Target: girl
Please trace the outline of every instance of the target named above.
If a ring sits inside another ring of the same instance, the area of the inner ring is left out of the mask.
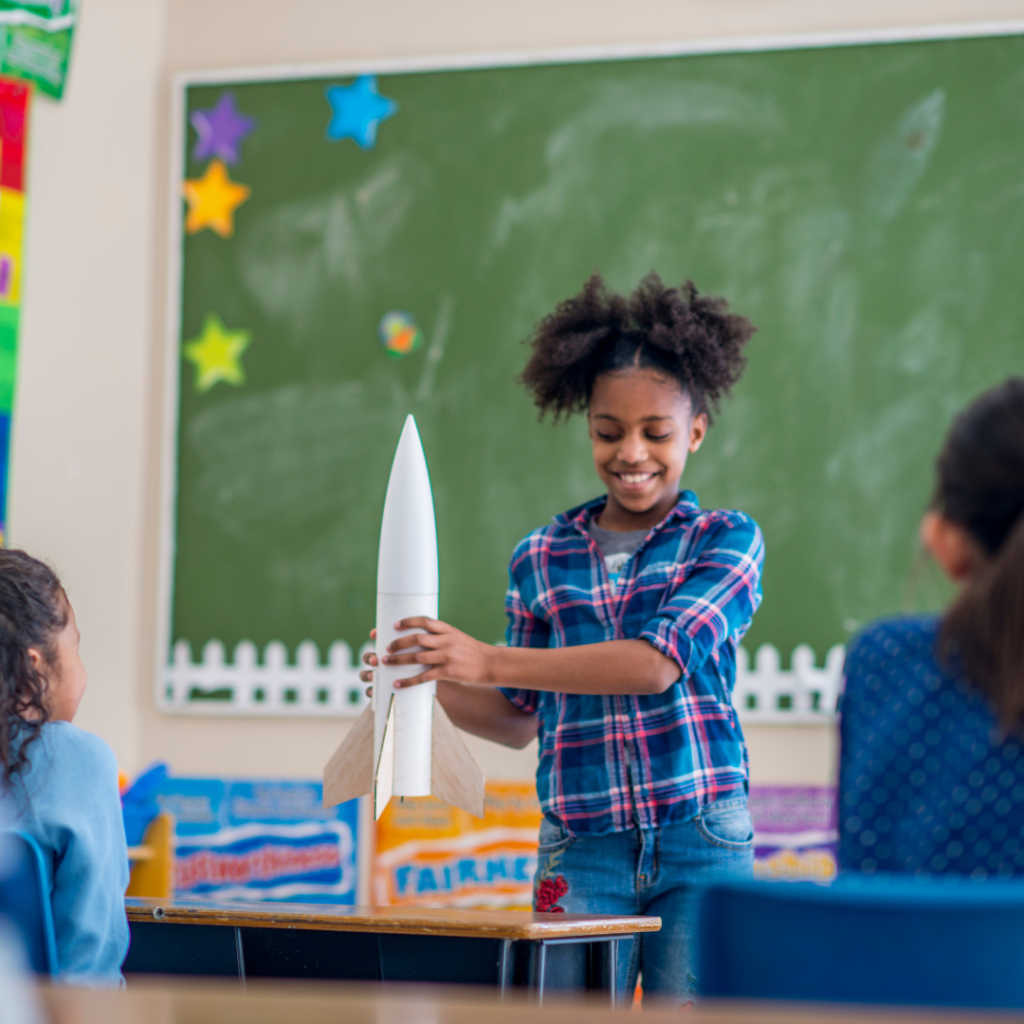
[[[57,946],[59,980],[79,984],[120,985],[120,968],[128,947],[128,929],[123,900],[129,875],[126,844],[118,790],[117,767],[113,753],[102,740],[71,725],[87,685],[86,671],[79,656],[79,637],[75,617],[59,579],[50,568],[21,551],[0,549],[0,774],[14,828],[31,835],[41,847],[48,870]]]
[[[454,723],[472,733],[519,748],[539,734],[538,790],[543,810],[534,906],[547,911],[660,915],[662,931],[634,941],[619,962],[618,992],[630,998],[641,971],[645,992],[688,1000],[693,983],[691,937],[698,885],[720,872],[749,873],[752,861],[752,828],[746,805],[748,756],[731,700],[737,648],[759,603],[763,543],[757,524],[740,512],[700,510],[695,493],[678,489],[687,459],[704,441],[711,409],[739,378],[745,363],[742,348],[755,330],[747,320],[728,313],[725,301],[699,296],[691,283],[670,290],[652,273],[629,299],[607,293],[598,275],[538,326],[523,379],[544,416],[586,411],[595,467],[608,492],[527,535],[512,554],[507,606],[507,647],[484,645],[445,623],[425,618],[404,619],[397,628],[419,631],[391,644],[384,663],[414,666],[405,686],[438,679],[438,696]]]
[[[1013,379],[983,395],[956,420],[937,463],[938,483],[932,508],[921,521],[921,539],[945,573],[959,585],[958,595],[945,615],[901,618],[876,623],[865,630],[849,649],[842,706],[839,822],[841,867],[870,872],[954,873],[978,878],[1024,874],[1024,379]]]

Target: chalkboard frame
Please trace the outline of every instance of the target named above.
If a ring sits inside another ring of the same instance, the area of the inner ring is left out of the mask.
[[[216,688],[217,668],[223,649],[204,652],[204,665],[186,665],[183,653],[172,650],[172,615],[175,566],[179,391],[181,384],[181,310],[183,298],[183,226],[181,189],[188,131],[185,119],[188,88],[200,85],[226,85],[324,78],[506,68],[796,50],[840,48],[919,42],[1024,36],[1024,19],[1007,21],[712,39],[675,42],[361,60],[183,72],[173,77],[171,91],[171,133],[168,209],[168,246],[163,363],[163,412],[160,475],[159,531],[154,694],[157,708],[161,713],[208,716],[353,717],[364,707],[355,655],[351,664],[342,666],[340,652],[332,651],[332,666],[318,671],[341,681],[342,696],[324,707],[305,697],[295,701],[285,695],[318,686],[314,655],[298,650],[298,665],[289,665],[283,646],[271,644],[264,656],[272,698],[261,706],[235,700],[190,702],[180,699],[182,671],[178,671],[178,698],[173,697],[170,672],[178,656],[179,668],[204,686]],[[747,668],[736,690],[747,695],[738,712],[744,722],[769,724],[826,723],[834,719],[834,696],[841,675],[842,647],[829,651],[825,669],[815,669],[812,652],[796,650],[792,671],[780,670],[778,653],[768,644],[757,651],[755,670]],[[810,657],[810,668],[801,674],[800,665]],[[242,657],[257,659],[254,646]]]

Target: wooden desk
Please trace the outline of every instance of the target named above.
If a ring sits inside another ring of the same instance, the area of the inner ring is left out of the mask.
[[[678,1024],[682,1020],[710,1024],[968,1024],[1024,1022],[1023,1014],[905,1008],[855,1007],[833,1005],[708,1002],[696,1005],[694,1012],[682,1018],[675,1007],[645,1008],[642,1018],[578,997],[570,1002],[555,997],[543,1008],[515,995],[499,1003],[497,995],[470,989],[452,990],[411,987],[383,988],[320,982],[252,983],[245,992],[223,983],[156,985],[135,983],[128,991],[100,991],[60,987],[43,989],[41,995],[51,1024],[340,1024],[519,1024],[629,1024],[641,1018],[645,1024]]]
[[[347,907],[314,904],[222,902],[194,900],[127,899],[126,903],[132,942],[124,968],[125,974],[163,974],[249,978],[287,978],[475,984],[494,986],[502,993],[523,986],[542,999],[549,990],[601,990],[614,1002],[618,943],[623,938],[662,927],[659,918],[450,909]]]

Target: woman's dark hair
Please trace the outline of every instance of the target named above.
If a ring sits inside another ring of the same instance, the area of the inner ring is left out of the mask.
[[[30,648],[39,651],[47,665],[54,666],[56,657],[55,637],[68,623],[68,604],[61,582],[51,568],[20,550],[0,549],[0,769],[3,782],[7,782],[28,765],[27,749],[48,717],[46,697],[48,678],[33,665]]]
[[[978,571],[968,581],[943,619],[939,648],[947,658],[957,658],[967,676],[989,696],[1005,729],[1024,730],[1024,378],[1013,378],[984,394],[957,418],[938,460],[938,485],[933,507],[945,518],[964,527],[987,557]]]
[[[519,380],[533,393],[542,418],[550,410],[556,420],[562,415],[587,409],[598,376],[635,367],[652,369],[677,382],[683,392],[689,396],[694,414],[710,414],[740,377],[746,364],[743,347],[757,329],[745,318],[730,313],[724,299],[699,295],[691,280],[676,288],[667,288],[656,273],[649,274],[628,298],[608,292],[600,275],[594,274],[578,295],[561,303],[537,328],[531,342],[533,353]]]

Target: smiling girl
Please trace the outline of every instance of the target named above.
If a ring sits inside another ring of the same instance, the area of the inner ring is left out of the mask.
[[[669,289],[652,273],[629,299],[608,293],[598,275],[538,326],[523,378],[543,416],[586,412],[596,469],[608,493],[559,516],[521,541],[511,558],[506,647],[483,644],[441,621],[412,617],[397,628],[416,631],[391,644],[384,663],[416,666],[404,686],[438,679],[437,694],[454,723],[467,731],[518,748],[539,735],[538,789],[543,813],[535,891],[536,910],[661,916],[663,930],[622,944],[617,991],[628,999],[641,972],[645,993],[690,999],[693,985],[691,939],[699,887],[714,876],[751,872],[753,836],[747,805],[747,753],[731,699],[738,646],[759,603],[763,542],[758,525],[741,512],[701,510],[694,492],[678,490],[687,459],[703,444],[712,410],[738,379],[746,363],[741,350],[755,329],[746,319],[728,313],[725,301],[700,296],[691,283]]]

